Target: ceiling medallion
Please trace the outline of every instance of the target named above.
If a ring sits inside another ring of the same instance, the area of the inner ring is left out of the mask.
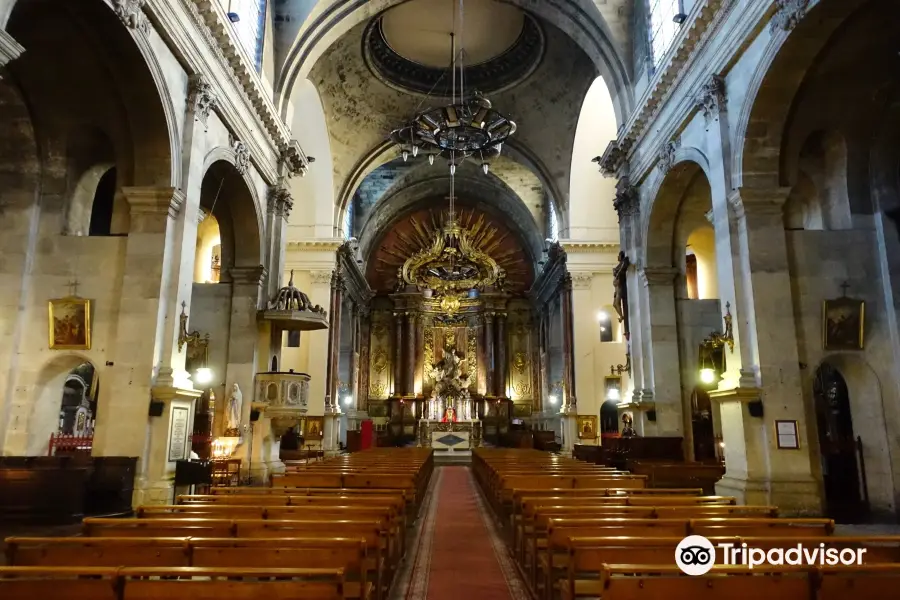
[[[390,138],[400,149],[405,162],[410,156],[417,157],[420,152],[427,156],[432,165],[436,156],[441,156],[448,161],[451,176],[455,175],[456,167],[469,157],[480,160],[484,173],[488,174],[490,161],[500,155],[503,144],[517,129],[515,122],[494,109],[490,101],[477,91],[467,98],[465,88],[465,49],[456,47],[456,22],[463,23],[463,0],[459,0],[458,10],[454,17],[453,31],[450,35],[450,72],[452,79],[451,104],[428,109],[417,114],[410,122],[391,132]],[[460,36],[463,29],[460,25]]]
[[[506,273],[493,258],[476,248],[465,229],[461,228],[456,220],[450,220],[442,231],[436,232],[431,246],[420,251],[408,258],[401,268],[400,275],[404,283],[414,286],[422,292],[427,290],[441,298],[441,308],[450,315],[459,310],[461,301],[464,297],[476,295],[480,291],[492,286],[501,288],[505,285]]]

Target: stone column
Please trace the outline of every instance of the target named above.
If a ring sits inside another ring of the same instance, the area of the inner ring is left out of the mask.
[[[370,313],[366,310],[361,310],[360,331],[359,376],[357,382],[357,386],[355,390],[357,410],[364,413],[367,412],[368,404],[369,376],[369,369],[371,338],[371,328]]]
[[[350,325],[351,331],[350,336],[349,377],[349,393],[353,399],[351,405],[347,408],[354,413],[358,408],[358,396],[357,391],[359,380],[359,345],[360,341],[359,330],[359,309],[355,302],[351,302],[350,319]]]
[[[125,253],[119,319],[116,325],[115,362],[103,370],[106,383],[101,387],[93,452],[94,456],[117,456],[140,457],[134,502],[155,501],[171,489],[162,481],[167,465],[167,444],[171,407],[166,407],[161,418],[156,416],[153,428],[148,417],[148,406],[161,355],[158,332],[167,317],[164,305],[171,270],[166,266],[171,257],[166,237],[174,234],[176,220],[185,198],[179,190],[162,187],[125,187],[123,193],[130,204],[130,228]],[[163,488],[159,494],[145,492],[150,486]]]
[[[226,385],[226,397],[221,405],[226,406],[234,384],[238,385],[242,394],[241,430],[243,441],[235,454],[244,460],[243,468],[248,469],[247,474],[257,481],[265,480],[266,472],[263,452],[264,445],[259,438],[250,443],[251,436],[258,436],[257,430],[265,429],[259,420],[251,426],[251,413],[255,399],[255,377],[258,372],[260,333],[257,317],[263,288],[267,275],[266,269],[261,266],[249,267],[233,267],[227,272],[232,281],[231,319],[228,334],[228,354],[225,377]]]
[[[293,200],[288,189],[282,181],[269,189],[269,193],[267,217],[270,221],[268,228],[267,244],[266,248],[268,255],[266,264],[269,272],[275,274],[281,274],[285,272],[285,257],[287,230],[288,221],[293,207]],[[282,286],[282,278],[279,276],[270,278],[266,295],[267,299],[274,297]]]
[[[506,313],[498,313],[496,317],[496,328],[497,332],[496,349],[497,362],[496,363],[496,371],[495,392],[498,397],[507,397],[507,347],[506,324],[507,317]]]
[[[641,309],[642,285],[637,271],[634,267],[641,244],[642,236],[640,224],[640,198],[637,190],[631,186],[627,177],[623,177],[617,185],[617,191],[614,205],[619,216],[620,232],[620,245],[632,265],[626,272],[627,302],[627,329],[625,333],[626,348],[631,368],[629,378],[633,387],[631,402],[640,402],[642,391],[645,387],[644,382],[643,323],[644,316]]]
[[[574,410],[577,406],[577,401],[575,389],[574,333],[573,302],[572,280],[570,275],[567,271],[561,284],[561,312],[563,332],[563,358],[564,404],[568,408]]]
[[[647,313],[649,329],[647,339],[650,351],[645,360],[649,359],[649,364],[644,364],[645,385],[651,383],[657,416],[655,435],[670,437],[683,436],[683,415],[678,333],[674,282],[678,271],[673,268],[647,268],[641,270],[641,276],[646,295],[648,309]],[[641,414],[642,420],[646,418],[645,412]],[[642,391],[642,402],[645,395]]]
[[[337,395],[338,381],[338,363],[340,348],[340,338],[343,295],[343,285],[342,276],[336,270],[332,273],[331,282],[331,291],[329,317],[329,331],[326,370],[326,385],[325,408],[326,416],[335,409],[338,403]]]
[[[740,251],[743,297],[737,298],[741,313],[748,322],[748,363],[753,365],[760,394],[753,390],[721,390],[710,395],[721,403],[722,428],[725,445],[727,473],[717,486],[717,490],[737,497],[740,502],[775,504],[789,514],[820,514],[822,503],[819,486],[812,473],[809,439],[814,430],[807,422],[801,382],[790,276],[782,208],[789,189],[758,190],[743,188],[729,199],[734,210]],[[796,420],[802,451],[778,449],[774,420]],[[764,412],[762,418],[750,416],[748,402],[761,400]]]
[[[405,395],[415,395],[415,376],[416,354],[416,322],[417,316],[413,311],[405,314],[407,319],[406,336],[406,355],[405,378]]]
[[[494,323],[495,317],[494,313],[485,313],[484,318],[484,342],[486,394],[491,395],[495,393],[495,377],[496,367],[494,345]]]
[[[402,375],[403,371],[402,361],[403,351],[403,313],[394,312],[394,349],[393,366],[393,396],[402,396],[404,388]]]

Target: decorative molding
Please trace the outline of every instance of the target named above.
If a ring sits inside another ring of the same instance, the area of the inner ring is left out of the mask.
[[[184,193],[179,189],[168,187],[123,187],[122,192],[129,204],[130,212],[133,216],[140,215],[161,215],[166,213],[168,217],[176,218],[180,212],[185,200]]]
[[[298,251],[312,251],[323,252],[321,251],[336,252],[346,241],[339,238],[332,238],[330,239],[319,239],[297,240],[288,242],[287,246],[289,250]]]
[[[718,117],[721,110],[726,107],[727,95],[726,81],[721,75],[713,74],[697,95],[697,108],[701,111],[708,120]]]
[[[625,220],[637,216],[640,212],[640,198],[638,188],[634,186],[630,185],[628,178],[621,178],[617,185],[617,189],[613,204],[614,208],[617,212],[620,224]]]
[[[770,24],[770,30],[774,33],[778,33],[779,31],[788,32],[792,31],[806,15],[809,4],[809,0],[775,0],[776,10],[771,19]]]
[[[319,270],[313,270],[309,272],[311,284],[331,284],[332,280],[333,271]]]
[[[289,190],[283,183],[279,183],[269,189],[268,200],[268,212],[280,217],[287,219],[290,215],[293,205],[293,200]]]
[[[290,140],[290,142],[281,144],[279,148],[281,164],[286,168],[287,175],[289,178],[296,175],[305,176],[308,171],[310,160],[305,154],[297,140]]]
[[[235,167],[238,173],[242,176],[246,174],[250,166],[251,158],[250,152],[245,143],[239,140],[233,140],[232,148],[235,154]]]
[[[570,272],[573,289],[590,289],[592,286],[595,273],[591,272]]]
[[[628,151],[631,149],[631,142],[626,140],[621,146],[617,140],[612,140],[608,145],[602,156],[595,157],[592,161],[598,163],[601,173],[606,177],[612,177],[616,176],[621,168],[625,163]]]
[[[11,61],[19,57],[26,49],[14,39],[9,33],[0,28],[0,71]],[[2,80],[2,72],[0,72],[0,80]]]
[[[735,3],[735,0],[698,0],[678,35],[666,60],[660,65],[636,109],[623,127],[618,139],[619,147],[628,148],[626,152],[630,155],[647,131],[648,125],[652,122],[665,102],[681,81],[685,72],[689,70],[685,68],[706,44]]]
[[[660,285],[672,285],[678,272],[677,269],[664,267],[656,268],[645,267],[639,271],[639,277],[642,284],[645,287]]]
[[[151,29],[151,25],[149,20],[143,10],[147,0],[114,0],[113,7],[115,13],[128,28],[134,30],[143,35],[149,35]]]
[[[233,267],[227,271],[235,284],[258,285],[262,285],[266,279],[268,273],[266,268],[261,265],[250,267]]]
[[[269,93],[265,88],[259,75],[241,47],[226,14],[218,2],[211,2],[207,0],[180,0],[197,25],[207,45],[214,53],[252,108],[276,150],[282,145],[290,142],[290,131],[279,115]],[[151,0],[151,4],[170,3],[173,0]]]
[[[215,108],[217,101],[211,85],[206,79],[203,74],[198,73],[189,76],[189,89],[188,106],[193,112],[195,119],[200,122],[206,127],[210,111]]]
[[[594,241],[562,240],[561,243],[567,253],[577,254],[592,253],[615,253],[619,251],[620,246],[618,243]]]
[[[658,164],[663,174],[668,173],[675,164],[675,155],[679,145],[678,141],[674,140],[670,140],[663,145],[658,154]]]

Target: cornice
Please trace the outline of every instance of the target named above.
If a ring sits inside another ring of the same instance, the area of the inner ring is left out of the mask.
[[[656,72],[643,96],[637,104],[638,108],[629,119],[618,138],[618,146],[623,147],[631,147],[642,138],[648,126],[673,89],[678,87],[679,76],[691,57],[707,40],[715,22],[721,20],[721,16],[735,0],[698,0],[687,20],[687,25],[682,28],[668,55]]]
[[[647,177],[658,159],[657,153],[646,149],[661,145],[664,140],[674,138],[685,122],[702,109],[697,100],[703,89],[714,75],[725,77],[730,65],[735,62],[735,55],[744,51],[746,41],[765,24],[772,12],[774,4],[773,0],[754,0],[740,12],[730,10],[737,0],[718,0],[722,6],[712,20],[707,21],[703,36],[692,48],[691,54],[683,61],[681,70],[672,76],[664,97],[660,97],[648,121],[655,123],[652,131],[645,127],[640,136],[635,136],[630,122],[619,140],[621,145],[627,137],[630,150],[629,154],[630,166],[632,180],[639,183]],[[680,94],[678,102],[664,121],[654,120],[669,101]],[[705,65],[695,69],[695,65]]]
[[[346,241],[337,237],[332,239],[313,239],[289,241],[287,244],[287,251],[314,251],[318,252],[325,251],[331,251],[336,252]]]
[[[229,129],[247,145],[255,165],[266,182],[271,185],[278,181],[278,165],[283,150],[295,143],[288,127],[279,116],[263,81],[232,34],[230,22],[218,3],[205,0],[146,0],[145,11],[161,26],[156,29],[185,66],[189,75],[202,74],[206,76],[217,99],[215,110]],[[300,150],[304,164],[309,162]],[[198,32],[205,43],[198,42]],[[254,115],[248,123],[247,114]]]
[[[567,253],[592,253],[615,254],[620,250],[620,243],[593,241],[561,240],[560,243]]]

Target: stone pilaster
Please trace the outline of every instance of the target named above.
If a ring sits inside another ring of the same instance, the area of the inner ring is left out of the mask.
[[[134,500],[142,501],[142,490],[148,486],[149,466],[153,461],[147,452],[162,452],[162,442],[154,437],[158,432],[153,430],[148,440],[149,403],[161,356],[158,333],[168,315],[162,309],[170,275],[166,265],[172,258],[167,251],[167,236],[173,234],[176,218],[184,201],[182,193],[171,187],[125,187],[123,192],[130,206],[130,229],[126,245],[124,271],[119,318],[115,342],[117,361],[105,369],[107,383],[101,386],[93,452],[94,456],[119,456],[140,457]]]
[[[496,368],[494,344],[495,335],[495,331],[494,327],[495,317],[494,313],[484,313],[484,337],[485,373],[486,393],[489,395],[495,393],[495,378]]]
[[[406,314],[407,321],[405,338],[406,346],[405,381],[405,395],[415,395],[415,377],[416,355],[416,329],[417,315],[412,312]]]
[[[328,344],[326,384],[325,411],[326,415],[336,410],[339,404],[338,397],[338,384],[339,376],[338,372],[343,295],[343,283],[341,274],[334,270],[331,281],[330,322]]]
[[[403,313],[394,313],[394,329],[393,348],[394,352],[392,369],[393,373],[393,395],[398,396],[403,395],[403,369],[402,365],[403,347]]]
[[[788,259],[782,207],[789,191],[785,189],[761,190],[742,189],[730,198],[735,215],[743,274],[744,306],[741,317],[748,321],[750,360],[754,367],[759,390],[724,390],[713,395],[721,404],[722,426],[728,472],[716,489],[735,495],[743,502],[773,504],[790,513],[819,513],[822,505],[819,487],[812,474],[809,439],[811,432],[804,409]],[[778,449],[774,420],[794,420],[798,422],[801,451]],[[748,403],[761,399],[764,412],[762,418],[749,415]]]
[[[496,351],[497,358],[496,371],[495,391],[496,395],[506,397],[510,395],[507,392],[507,365],[508,361],[507,350],[507,342],[506,325],[507,315],[504,313],[498,313],[496,317],[496,328],[497,332]]]
[[[349,394],[352,398],[352,404],[346,407],[346,410],[355,412],[358,408],[358,396],[360,345],[359,324],[359,309],[355,303],[352,303],[350,313],[351,343],[349,371]]]
[[[561,314],[563,337],[563,359],[564,407],[574,410],[577,405],[577,400],[575,387],[574,329],[572,277],[567,272],[562,283],[560,294],[561,300]]]
[[[644,358],[650,362],[644,365],[644,383],[646,388],[648,382],[648,374],[651,381],[657,417],[656,430],[658,436],[681,436],[683,432],[683,415],[678,333],[674,283],[677,272],[674,268],[644,268],[640,273],[648,308],[647,312],[649,329],[647,333],[649,352]],[[642,420],[647,416],[642,412]]]

